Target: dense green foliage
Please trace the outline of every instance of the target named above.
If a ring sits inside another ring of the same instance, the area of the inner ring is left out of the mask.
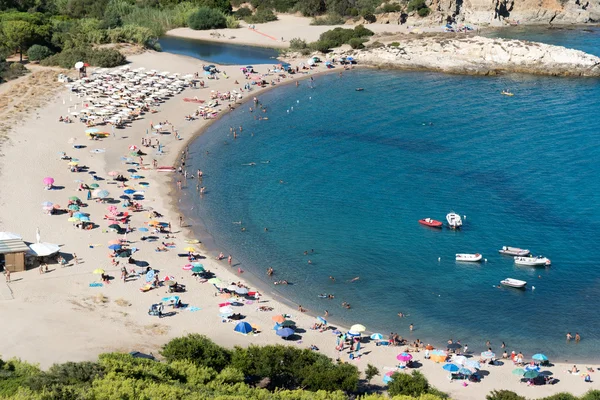
[[[325,53],[329,51],[332,48],[341,46],[343,44],[349,44],[355,48],[361,48],[363,42],[369,39],[367,38],[375,34],[373,32],[361,25],[357,25],[354,29],[346,29],[339,27],[325,32],[320,35],[319,40],[310,44],[310,47],[315,50]]]
[[[114,49],[96,49],[89,47],[81,47],[79,48],[71,48],[64,50],[60,53],[48,57],[41,61],[41,65],[50,66],[59,66],[65,68],[73,68],[76,62],[83,60],[93,66],[108,68],[123,65],[127,59],[118,51]]]
[[[188,25],[191,29],[198,30],[216,29],[221,28],[225,28],[227,24],[226,19],[222,12],[217,10],[206,7],[201,7],[191,14],[188,19]]]
[[[323,16],[313,18],[310,24],[313,25],[340,25],[345,23],[345,19],[341,16],[339,14],[333,13],[329,13]]]
[[[425,0],[410,0],[408,3],[407,12],[417,11],[418,15],[422,17],[425,17],[430,14],[431,10],[426,6]]]
[[[35,44],[29,48],[27,52],[27,56],[30,61],[40,61],[52,55],[52,52],[48,47],[36,44]]]
[[[270,8],[259,7],[254,13],[243,18],[246,22],[254,24],[257,23],[264,23],[277,20],[277,17]]]

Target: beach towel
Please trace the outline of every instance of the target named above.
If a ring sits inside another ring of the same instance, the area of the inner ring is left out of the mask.
[[[97,282],[93,282],[89,284],[89,287],[102,287],[103,285],[103,283]]]
[[[198,311],[202,309],[198,307],[189,306],[185,309],[188,311],[189,311],[193,312]]]

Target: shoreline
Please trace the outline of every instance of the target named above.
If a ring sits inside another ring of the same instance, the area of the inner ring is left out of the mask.
[[[107,267],[106,244],[114,235],[103,232],[101,228],[83,232],[70,227],[65,217],[38,214],[41,201],[63,202],[68,195],[77,193],[72,179],[86,175],[73,175],[64,168],[64,162],[57,159],[56,152],[64,150],[70,137],[82,137],[85,127],[79,123],[62,125],[57,122],[58,115],[64,114],[69,93],[66,89],[53,97],[54,101],[38,109],[9,133],[9,141],[3,142],[0,177],[4,189],[0,195],[5,212],[0,223],[2,230],[20,232],[26,240],[33,241],[36,227],[40,227],[43,240],[62,244],[64,254],[76,253],[81,263],[63,269],[53,264],[50,273],[41,274],[35,269],[12,274],[11,290],[14,300],[2,300],[0,307],[6,322],[0,330],[6,338],[0,345],[0,352],[4,357],[16,356],[29,361],[36,361],[47,367],[54,362],[87,360],[105,351],[155,350],[171,338],[194,332],[204,334],[223,346],[283,343],[305,348],[311,343],[317,345],[323,354],[335,359],[337,354],[334,348],[335,336],[307,329],[315,318],[282,304],[275,293],[268,293],[261,299],[275,310],[269,314],[257,311],[254,304],[245,305],[242,311],[248,320],[263,327],[261,334],[247,337],[233,333],[233,324],[221,323],[216,316],[218,300],[211,285],[200,283],[181,270],[182,260],[170,253],[154,252],[152,244],[139,241],[137,232],[129,237],[142,252],[140,257],[163,274],[170,274],[189,288],[181,297],[189,304],[201,308],[196,312],[182,310],[175,317],[159,320],[146,314],[149,305],[164,296],[164,287],[143,294],[137,288],[139,281],[123,283],[118,281],[118,267]],[[208,96],[210,90],[232,90],[237,66],[227,66],[222,69],[231,72],[229,80],[209,81],[206,89],[188,89],[161,105],[157,114],[148,115],[125,130],[118,130],[119,138],[107,138],[97,142],[85,141],[85,145],[107,149],[103,155],[68,149],[102,177],[110,170],[127,168],[118,159],[130,144],[139,144],[149,120],[171,120],[185,139],[177,141],[169,135],[159,136],[167,151],[160,161],[162,165],[174,164],[183,148],[215,121],[208,121],[201,127],[195,126],[203,121],[185,122],[182,117],[195,109],[197,105],[181,102],[184,96]],[[510,389],[522,394],[532,394],[511,375],[508,366],[491,368],[490,377],[467,388],[449,383],[439,364],[424,360],[420,368],[432,385],[456,398],[479,399],[493,389]],[[146,170],[144,179],[150,183],[143,205],[164,213],[164,221],[176,221],[176,193],[172,193],[173,175]],[[161,69],[177,64],[177,73],[198,71],[198,61],[193,58],[148,52],[130,58],[132,69],[139,66]],[[278,313],[292,314],[299,327],[306,327],[302,343],[280,341],[271,330],[271,316]],[[564,376],[563,371],[571,366],[557,362],[553,370],[564,383],[550,387],[539,387],[533,392],[539,397],[566,390],[576,393],[600,387],[600,383],[584,384],[582,378]],[[361,370],[370,362],[383,370],[396,363],[395,356],[404,346],[392,348],[377,347],[371,342],[364,346],[371,353],[353,362]],[[200,261],[225,280],[246,281],[231,270],[226,261],[218,262],[206,253],[207,259]],[[116,280],[101,288],[89,288],[88,283],[97,278],[91,271],[103,266]],[[45,176],[54,176],[63,189],[43,192],[40,181]],[[86,210],[94,217],[101,216],[106,206],[92,201]],[[183,230],[176,233],[177,248],[185,246],[183,239],[194,236]],[[132,225],[142,226],[147,213],[134,213]],[[27,152],[41,162],[33,163],[21,156]],[[265,91],[245,92],[245,99],[261,94]],[[130,304],[122,307],[115,302],[122,298]],[[99,295],[106,297],[107,301],[96,301]],[[414,353],[417,360],[422,358],[422,353]],[[10,173],[14,168],[22,174]],[[98,219],[102,227],[106,223]]]
[[[252,265],[258,270],[258,274],[244,268],[244,275],[242,279],[256,288],[262,293],[266,294],[293,310],[298,305],[298,301],[294,301],[285,293],[275,288],[259,276],[260,270],[256,265]],[[233,253],[228,251],[229,243],[217,244],[212,233],[201,220],[194,226],[204,234],[208,235],[215,246],[215,248],[208,249],[202,246],[203,250],[215,258],[221,250],[225,255]],[[206,132],[214,123],[218,123],[223,116],[227,115],[230,111],[223,113],[206,125],[201,128],[184,144],[188,146]],[[170,204],[174,211],[180,214],[186,215],[184,211],[178,206],[180,198],[175,189],[175,183],[172,182],[170,191],[166,195],[171,197]],[[394,70],[412,72],[425,72],[422,70],[408,70],[400,68],[387,68],[383,66],[377,67],[369,65],[359,65],[354,65],[353,70]],[[565,359],[565,355],[560,355],[555,357],[565,363],[593,363],[597,361],[592,357],[588,358],[580,358],[569,356]],[[313,77],[323,76],[340,72],[339,66],[330,70],[320,71],[301,77],[300,81]],[[272,90],[276,90],[294,83],[296,79],[282,82],[281,84],[262,89],[261,94],[266,93]],[[430,338],[432,337],[422,336],[422,341],[431,343],[443,347],[444,339],[441,337]],[[341,330],[348,330],[348,324],[341,322],[338,324],[333,324]],[[321,315],[310,309],[304,315],[316,317]],[[193,227],[188,227],[189,236],[194,237],[196,232]],[[244,104],[250,100],[250,95],[238,103],[238,107]],[[328,321],[333,322],[340,322],[334,317],[328,317]],[[366,332],[369,334],[377,332],[368,328]],[[435,71],[425,70],[425,71],[443,74],[443,71]],[[390,329],[386,329],[378,332],[386,332]],[[527,353],[530,349],[523,348]],[[238,276],[231,270],[233,276]]]

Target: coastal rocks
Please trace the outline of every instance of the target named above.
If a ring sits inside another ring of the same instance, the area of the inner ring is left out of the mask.
[[[600,76],[600,58],[580,51],[541,43],[503,39],[494,39],[475,36],[456,38],[438,35],[421,38],[410,38],[398,41],[400,46],[385,46],[359,51],[344,52],[346,56],[354,56],[360,63],[375,66],[408,69],[433,70],[452,73],[486,75],[507,72],[514,72],[543,75],[570,76]]]

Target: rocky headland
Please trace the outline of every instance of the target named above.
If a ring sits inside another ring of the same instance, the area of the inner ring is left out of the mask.
[[[521,73],[556,76],[580,76],[595,77],[600,76],[600,58],[581,51],[563,47],[534,42],[473,36],[453,37],[443,35],[421,36],[404,36],[399,37],[397,41],[386,44],[376,44],[361,50],[337,49],[329,57],[353,56],[359,64],[377,67],[416,70],[427,70],[458,74],[491,75],[506,73]],[[287,58],[307,58],[298,54]]]

